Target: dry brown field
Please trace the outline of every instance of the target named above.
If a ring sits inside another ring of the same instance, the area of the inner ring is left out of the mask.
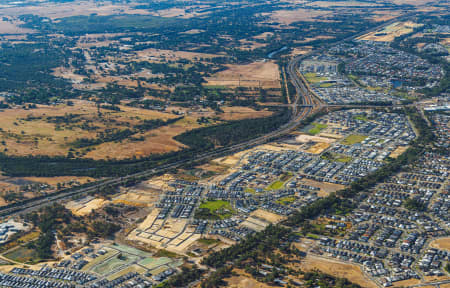
[[[271,13],[271,21],[279,23],[289,25],[295,22],[302,21],[313,21],[322,16],[330,14],[330,11],[323,11],[308,9],[300,8],[295,10],[281,10],[275,11]]]
[[[393,158],[397,158],[398,157],[402,154],[407,150],[409,146],[400,146],[398,147],[394,150],[394,151],[390,153],[389,157]]]
[[[52,106],[40,105],[35,109],[29,110],[21,109],[10,109],[0,112],[2,122],[0,127],[4,130],[0,132],[5,142],[4,148],[7,148],[7,153],[13,155],[66,155],[70,148],[68,144],[79,138],[95,138],[97,132],[103,131],[108,128],[125,129],[125,122],[132,126],[143,120],[160,119],[166,120],[178,117],[170,113],[166,113],[124,106],[120,106],[121,112],[100,109],[102,117],[98,117],[96,103],[74,99],[74,105],[70,106],[63,104]],[[143,133],[145,141],[133,142],[125,139],[122,143],[111,142],[97,145],[95,150],[87,153],[85,157],[91,157],[97,159],[112,155],[122,158],[169,151],[178,149],[183,146],[171,138],[189,129],[199,127],[195,119],[187,117],[173,124]],[[59,125],[48,121],[46,117],[63,116],[68,114],[81,115],[77,117],[80,121],[73,123]],[[83,122],[87,122],[98,127],[97,131],[89,131],[78,127]],[[41,119],[26,120],[28,117],[41,117]]]
[[[364,40],[388,42],[393,41],[396,37],[412,32],[414,28],[422,26],[421,25],[410,21],[405,22],[397,22],[390,25],[386,27],[380,31],[371,32],[360,37],[357,39]]]
[[[255,41],[251,41],[244,39],[239,40],[239,41],[241,45],[239,48],[239,49],[244,50],[250,50],[250,51],[255,49],[264,47],[268,45],[268,43],[260,43]]]
[[[441,238],[433,240],[430,244],[430,246],[435,248],[445,250],[450,251],[450,237],[445,237],[447,238]]]
[[[175,18],[189,19],[195,17],[204,16],[209,14],[211,12],[197,12],[198,9],[203,8],[210,7],[206,5],[193,5],[191,6],[187,6],[182,8],[172,7],[174,8],[165,9],[153,12],[150,12],[151,15],[170,18],[176,17]],[[186,11],[189,10],[189,12]]]
[[[173,151],[177,151],[186,146],[172,138],[186,131],[200,127],[195,118],[187,117],[172,124],[155,129],[139,135],[145,136],[145,140],[136,142],[125,140],[120,143],[110,142],[101,144],[95,147],[96,149],[86,154],[87,158],[99,159],[112,158],[107,156],[113,155],[117,159],[126,159],[134,156],[138,157],[142,157],[157,153],[164,153]]]
[[[410,286],[419,284],[422,282],[418,279],[408,279],[406,280],[398,281],[393,283],[393,287],[410,287]]]
[[[235,106],[231,107],[224,107],[221,109],[225,112],[219,114],[220,119],[225,120],[239,120],[253,118],[267,117],[273,114],[273,112],[266,109],[258,111],[253,109],[249,107]]]
[[[343,263],[335,260],[321,258],[308,254],[299,267],[304,271],[311,271],[317,269],[325,273],[335,276],[335,277],[346,278],[350,281],[359,285],[362,287],[373,288],[377,288],[377,285],[368,279],[357,265]]]
[[[331,145],[327,143],[317,143],[308,149],[307,152],[314,154],[319,154],[323,152],[325,150]]]
[[[84,177],[64,176],[61,176],[57,177],[23,177],[22,179],[29,181],[48,184],[49,185],[55,186],[59,183],[65,183],[71,181],[76,181],[80,183],[81,184],[85,184],[85,183],[94,181],[96,179],[89,177]]]
[[[92,1],[75,1],[77,2],[58,3],[46,4],[44,9],[44,5],[35,5],[21,6],[9,5],[0,9],[0,15],[15,16],[26,14],[32,14],[53,19],[82,15],[87,16],[92,14],[96,14],[99,16],[105,16],[119,14],[131,14],[150,15],[149,11],[142,9],[136,9],[132,8],[137,4],[114,4],[105,2],[99,3]]]
[[[297,48],[297,47],[293,49],[292,50],[290,54],[292,56],[303,55],[309,53],[312,49],[312,47],[310,46],[305,46],[301,48]]]
[[[35,32],[31,29],[30,29],[19,27],[20,24],[23,24],[23,22],[14,19],[10,17],[9,18],[10,21],[4,21],[2,18],[1,20],[2,16],[0,19],[0,34],[24,34],[33,33]],[[0,15],[2,15],[1,12],[2,11],[0,8]]]
[[[379,4],[375,3],[364,2],[354,1],[316,1],[314,2],[308,3],[307,6],[324,7],[351,7],[355,6],[362,7],[372,7],[379,6]]]
[[[225,286],[232,288],[240,288],[244,287],[249,288],[265,288],[274,287],[258,281],[252,278],[250,275],[239,269],[234,269],[233,272],[235,272],[237,275],[230,278],[227,278],[223,280],[228,284]]]
[[[387,10],[389,11],[384,10],[380,10],[378,11],[374,11],[372,12],[376,15],[372,18],[374,21],[380,22],[383,21],[387,21],[399,16],[399,15],[403,13],[401,11],[397,11]]]
[[[309,179],[302,179],[301,182],[306,183],[304,184],[320,188],[320,191],[317,191],[318,196],[323,197],[327,197],[330,193],[338,191],[343,189],[346,187],[343,185],[333,183],[321,182],[320,182]]]
[[[409,5],[418,6],[422,6],[426,5],[430,3],[436,2],[436,0],[392,0],[392,2],[398,5],[408,4]]]
[[[259,209],[258,209],[254,211],[249,215],[258,218],[260,218],[268,222],[273,223],[278,223],[286,218],[285,216],[279,215],[265,210]]]
[[[171,60],[172,61],[183,59],[193,60],[203,58],[209,59],[217,57],[223,57],[223,55],[217,54],[200,53],[196,52],[182,51],[164,50],[151,48],[136,52],[137,57],[137,61],[141,60],[150,61],[148,60],[159,61],[163,60],[167,61]]]
[[[264,40],[268,38],[266,37],[270,37],[274,35],[274,33],[272,32],[265,32],[263,33],[262,33],[258,35],[253,37],[255,39],[260,39]]]
[[[231,64],[227,65],[228,69],[217,73],[206,79],[207,81],[206,85],[221,86],[230,86],[253,87],[280,88],[280,73],[277,64],[272,61],[259,62],[255,62],[245,65],[237,65]]]

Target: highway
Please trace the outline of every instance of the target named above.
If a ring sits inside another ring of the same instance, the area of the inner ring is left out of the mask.
[[[163,165],[152,169],[129,175],[123,177],[111,178],[98,182],[93,183],[91,186],[58,193],[54,193],[43,199],[37,199],[22,203],[12,207],[5,206],[0,208],[0,216],[7,216],[27,213],[38,208],[57,201],[62,201],[76,195],[81,195],[97,191],[97,189],[108,186],[120,185],[130,179],[150,177],[187,164],[191,164],[220,157],[231,154],[257,146],[271,141],[292,132],[308,117],[328,106],[312,92],[308,84],[297,68],[302,60],[308,57],[324,52],[329,46],[324,47],[311,53],[297,56],[290,60],[287,67],[287,72],[292,83],[296,90],[296,94],[292,102],[289,106],[291,109],[291,116],[290,121],[280,127],[276,130],[265,135],[250,140],[245,142],[203,153],[193,158]],[[409,17],[412,14],[408,14],[378,26],[352,36],[338,42],[331,43],[334,45],[356,38],[366,33],[379,29],[403,18]]]

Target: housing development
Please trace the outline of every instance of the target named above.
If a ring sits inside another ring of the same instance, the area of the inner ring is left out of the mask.
[[[0,0],[0,163],[0,287],[122,288],[129,287],[256,287],[450,287],[450,92],[449,88],[450,18],[448,1],[421,0],[333,1],[250,1],[226,3],[215,1],[49,1],[13,2]]]

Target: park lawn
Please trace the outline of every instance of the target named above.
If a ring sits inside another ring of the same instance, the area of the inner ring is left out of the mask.
[[[218,200],[211,200],[213,201],[208,201],[203,203],[198,207],[201,209],[208,209],[212,215],[216,216],[221,219],[223,219],[231,217],[234,213],[234,211],[231,205],[228,201]]]
[[[320,131],[328,127],[327,126],[326,124],[314,123],[312,123],[312,124],[314,127],[309,130],[308,133],[308,134],[312,135],[316,135],[316,134],[320,133]]]
[[[359,120],[367,122],[368,120],[369,119],[365,116],[359,115],[354,117],[355,120]]]
[[[281,189],[284,185],[286,183],[278,180],[272,183],[267,187],[266,186],[266,190],[276,190]]]
[[[353,134],[348,136],[342,141],[342,144],[347,145],[351,145],[362,142],[363,141],[368,137],[364,135],[362,135]]]
[[[232,209],[230,204],[228,201],[220,200],[211,200],[213,201],[208,201],[201,204],[200,207],[201,208],[206,208],[208,209],[212,212],[214,212],[222,208],[225,208]]]
[[[310,233],[307,233],[306,237],[314,239],[320,239],[320,237],[318,235]]]
[[[336,157],[335,160],[335,161],[340,162],[347,163],[351,161],[352,159],[352,158],[348,156],[344,156],[340,155]]]
[[[334,84],[332,83],[321,83],[319,86],[319,87],[324,88],[328,88],[334,86]]]
[[[296,197],[294,196],[286,196],[288,197],[283,197],[277,200],[276,203],[283,205],[287,205],[295,201],[296,199]]]
[[[312,84],[319,83],[319,82],[328,80],[328,78],[326,77],[320,77],[315,73],[306,73],[304,75],[307,81]]]
[[[252,188],[248,187],[243,191],[246,193],[250,193],[255,194],[256,192],[256,190]]]

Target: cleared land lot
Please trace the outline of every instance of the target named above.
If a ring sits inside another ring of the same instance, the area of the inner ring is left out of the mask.
[[[261,61],[243,65],[236,65],[232,64],[226,65],[228,69],[217,73],[206,79],[208,83],[205,85],[220,86],[230,86],[235,87],[239,86],[244,87],[259,87],[259,86],[267,88],[280,88],[280,74],[277,63],[276,65],[273,61]]]
[[[239,271],[237,276],[232,276],[234,277],[223,279],[227,282],[227,287],[234,288],[239,288],[243,287],[250,288],[265,288],[274,287],[258,281],[254,279],[249,275],[242,271],[237,270],[239,269],[234,269],[233,272],[235,272]]]
[[[422,24],[419,24],[409,21],[405,22],[397,22],[390,25],[384,28],[380,31],[371,32],[358,38],[358,39],[363,40],[389,42],[393,41],[397,37],[406,34],[411,33],[414,28],[422,26]]]
[[[232,107],[223,107],[222,110],[225,111],[218,116],[223,120],[238,120],[252,118],[267,117],[273,114],[273,112],[266,110],[260,110],[258,111],[253,109],[249,107],[245,107],[236,106]]]
[[[374,288],[378,286],[371,281],[364,275],[359,266],[350,264],[346,264],[338,261],[320,258],[309,254],[301,263],[300,268],[304,271],[311,271],[317,269],[323,272],[337,277],[346,278],[351,281],[363,287]]]
[[[260,218],[271,223],[277,223],[287,218],[286,217],[281,215],[280,215],[264,210],[260,209],[254,210],[256,211],[251,212],[250,216]]]
[[[389,157],[393,158],[397,158],[398,157],[406,151],[409,147],[410,146],[399,146],[399,147],[394,150],[394,151],[390,153]]]
[[[73,214],[79,216],[83,216],[88,215],[97,209],[99,209],[111,201],[99,198],[97,198],[89,201],[85,203],[80,203],[74,202],[76,203],[70,203],[70,201],[66,207],[71,210]]]
[[[440,238],[435,240],[430,243],[430,246],[436,248],[450,251],[450,237],[445,237],[447,238]]]

